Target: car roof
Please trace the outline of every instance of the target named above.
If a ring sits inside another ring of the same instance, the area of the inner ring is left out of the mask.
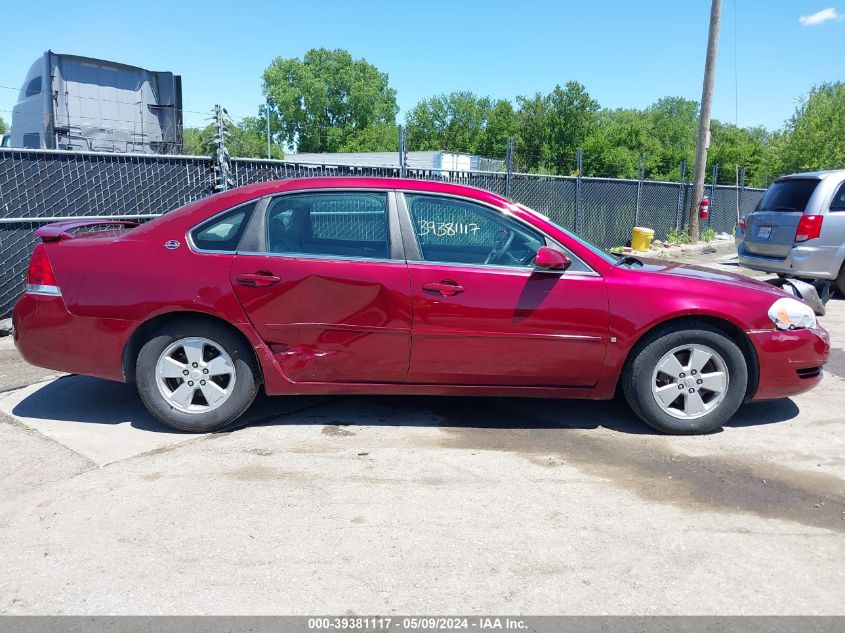
[[[231,191],[240,193],[247,199],[285,191],[340,188],[387,189],[397,189],[413,191],[420,191],[477,197],[493,197],[504,202],[505,199],[484,189],[475,187],[434,180],[430,180],[384,177],[342,176],[331,176],[329,177],[308,177],[259,182],[243,186]]]
[[[175,224],[201,221],[220,212],[268,195],[289,192],[340,189],[393,189],[468,197],[500,207],[514,208],[510,201],[489,191],[479,188],[440,181],[394,178],[347,177],[307,177],[282,180],[266,181],[250,184],[216,193],[183,206],[142,225],[130,233],[140,236],[152,231],[164,230]]]
[[[807,179],[807,178],[822,179],[836,175],[845,175],[845,169],[836,169],[834,170],[821,170],[817,171],[796,173],[783,176],[777,179],[778,181],[782,180],[802,178]]]

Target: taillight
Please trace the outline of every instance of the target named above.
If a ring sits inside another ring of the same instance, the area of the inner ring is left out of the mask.
[[[819,215],[803,215],[800,220],[795,235],[795,242],[804,242],[808,240],[818,238],[821,231],[823,216]]]
[[[738,226],[741,231],[744,232],[746,231],[747,221],[746,216],[742,216],[739,220],[738,222]]]
[[[61,294],[54,274],[48,258],[45,245],[41,243],[36,246],[31,257],[27,273],[26,292],[38,294],[59,295]]]

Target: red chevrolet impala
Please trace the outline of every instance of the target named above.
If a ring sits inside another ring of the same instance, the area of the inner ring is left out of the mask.
[[[223,427],[244,414],[262,384],[268,395],[327,394],[424,394],[611,399],[619,387],[637,415],[659,431],[686,434],[710,432],[727,422],[743,401],[795,395],[819,384],[830,341],[807,304],[770,285],[741,276],[678,264],[609,255],[529,209],[483,190],[436,182],[363,178],[320,178],[259,183],[214,195],[142,225],[81,220],[48,225],[35,232],[42,240],[33,253],[25,291],[13,309],[14,340],[25,359],[39,366],[119,381],[135,381],[143,402],[158,419],[180,430],[202,432]]]

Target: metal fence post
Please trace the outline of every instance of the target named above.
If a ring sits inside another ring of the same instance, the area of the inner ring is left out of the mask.
[[[406,144],[405,127],[400,125],[398,128],[398,141],[399,163],[399,171],[401,179],[406,177]]]
[[[675,226],[676,230],[680,230],[682,226],[682,215],[683,211],[686,207],[686,198],[685,191],[686,187],[685,178],[686,161],[682,159],[679,164],[679,184]]]
[[[638,159],[637,174],[638,181],[637,184],[637,188],[635,212],[634,225],[639,226],[639,221],[644,174],[643,157],[639,155]]]
[[[744,206],[745,188],[746,172],[746,168],[740,168],[739,183],[738,201],[737,212],[737,223],[742,215],[742,210]]]
[[[580,233],[581,229],[582,185],[583,150],[580,146],[577,150],[577,166],[576,181],[575,204],[575,215],[574,222],[575,226],[574,231],[576,233]]]
[[[513,158],[514,138],[510,137],[507,141],[506,148],[506,170],[505,193],[505,197],[510,198],[512,187],[513,165]]]

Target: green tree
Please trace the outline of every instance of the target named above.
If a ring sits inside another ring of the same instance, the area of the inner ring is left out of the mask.
[[[7,125],[2,117],[0,117],[0,134],[2,134],[6,133],[8,129]]]
[[[183,146],[182,153],[186,155],[202,156],[210,154],[212,150],[212,146],[211,142],[214,135],[214,127],[210,125],[204,128],[190,127],[183,128]]]
[[[551,163],[551,154],[549,128],[549,112],[548,101],[544,95],[538,92],[532,97],[518,96],[517,101],[518,110],[516,117],[517,134],[514,159],[517,171],[534,172],[559,173]]]
[[[267,158],[266,120],[262,115],[258,117],[246,117],[236,124],[230,126],[230,135],[225,142],[231,156],[236,157]],[[271,143],[271,158],[282,159],[284,154],[278,143]]]
[[[503,158],[507,152],[508,139],[516,134],[517,125],[516,114],[510,101],[506,99],[499,99],[493,106],[487,116],[487,123],[484,127],[478,142],[477,150],[480,155],[495,158]]]
[[[578,82],[568,81],[562,89],[558,84],[547,97],[548,106],[549,146],[552,161],[559,166],[564,166],[576,160],[577,149],[582,146],[595,125],[599,106],[598,102],[591,98],[584,86]]]
[[[388,75],[362,59],[356,60],[344,49],[329,50],[321,48],[308,51],[303,58],[275,58],[263,74],[263,89],[278,125],[274,129],[278,142],[304,152],[335,152],[368,127],[373,125],[394,123],[398,109],[395,90],[389,86]]]
[[[644,111],[649,121],[651,132],[657,143],[658,155],[649,157],[649,178],[676,181],[679,177],[679,164],[681,160],[687,160],[687,175],[691,174],[694,164],[699,107],[697,102],[680,97],[663,97]]]
[[[515,118],[517,135],[515,160],[519,169],[531,172],[542,172],[568,175],[576,173],[576,150],[582,146],[596,125],[600,105],[591,98],[583,85],[577,82],[569,81],[562,88],[559,84],[548,94],[536,93],[533,97],[517,96],[518,111]]]
[[[406,118],[409,150],[439,150],[474,153],[479,150],[491,110],[491,100],[487,97],[480,97],[468,91],[463,91],[424,99],[409,112]]]
[[[746,184],[750,186],[761,186],[765,177],[763,165],[764,157],[769,145],[771,135],[763,127],[743,128],[713,120],[711,124],[711,143],[708,153],[708,174],[713,165],[719,165],[719,182],[733,185],[736,181],[736,168],[746,168]]]
[[[598,113],[596,124],[584,142],[584,165],[585,173],[592,176],[627,178],[636,178],[640,156],[644,161],[644,169],[647,175],[651,166],[649,161],[660,155],[660,146],[654,135],[650,120],[643,111],[635,109],[619,109],[615,110],[603,110]]]
[[[228,126],[229,134],[226,138],[226,146],[231,157],[254,158],[266,158],[267,154],[266,131],[266,121],[258,117],[246,117],[239,123],[233,123]],[[211,154],[214,150],[213,139],[216,133],[216,126],[212,124],[202,128],[184,128],[183,133],[183,154],[203,156]],[[280,146],[274,143],[272,147],[271,157],[275,159],[282,159],[284,155]]]
[[[837,168],[845,168],[845,82],[823,84],[813,88],[797,107],[793,115],[786,124],[784,131],[773,139],[772,155],[768,157],[767,165],[774,176],[784,173]]]
[[[369,126],[359,131],[357,131],[342,144],[339,151],[344,152],[373,152],[398,151],[398,126],[394,123],[379,123]]]

